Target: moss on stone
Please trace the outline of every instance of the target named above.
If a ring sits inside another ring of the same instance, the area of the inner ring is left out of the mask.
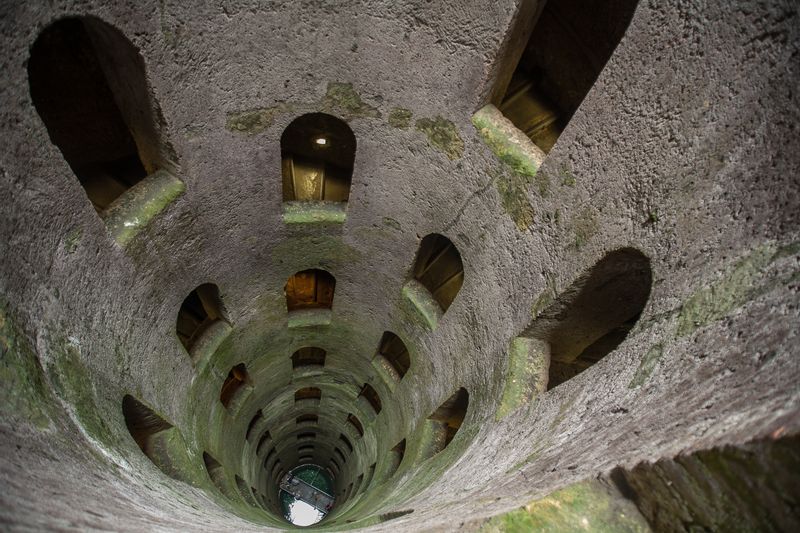
[[[599,226],[593,211],[589,208],[585,208],[576,214],[573,220],[574,244],[576,248],[580,248],[587,244],[590,239],[597,233]]]
[[[508,352],[509,363],[504,390],[495,418],[500,420],[521,406],[527,403],[534,397],[545,390],[548,376],[548,359],[541,341],[523,337],[516,337],[510,344]]]
[[[516,174],[532,178],[537,172],[544,158],[544,154],[506,118],[502,114],[494,105],[488,105],[477,112],[473,115],[472,121],[485,143],[494,154]]]
[[[645,383],[652,373],[663,354],[663,347],[661,344],[657,344],[649,349],[643,358],[634,376],[629,384],[629,388],[635,388]]]
[[[82,362],[78,349],[73,342],[66,340],[60,343],[60,348],[56,350],[53,373],[53,382],[57,392],[71,408],[77,420],[88,435],[100,443],[112,449],[116,448],[118,443],[116,438],[101,416],[96,406],[94,384],[96,380],[89,372]]]
[[[306,202],[283,202],[283,221],[287,224],[343,224],[346,218],[346,202]]]
[[[275,117],[279,114],[292,111],[293,107],[291,104],[281,103],[272,106],[242,111],[236,111],[227,113],[226,128],[230,131],[251,135],[259,133],[267,129],[274,123]]]
[[[158,170],[128,190],[110,205],[103,215],[109,233],[120,246],[125,246],[162,211],[184,192],[185,186],[183,182],[165,170]]]
[[[776,257],[776,247],[770,243],[754,250],[741,259],[719,279],[708,286],[701,288],[690,295],[683,305],[678,318],[677,336],[689,335],[696,330],[729,314],[736,308],[742,305],[754,295],[755,286],[763,271]]]
[[[527,196],[527,191],[530,181],[520,174],[514,173],[509,174],[503,173],[495,182],[496,189],[500,197],[502,207],[514,222],[517,228],[521,231],[527,230],[534,223],[534,212]]]
[[[340,111],[346,120],[359,117],[380,118],[381,114],[378,109],[364,102],[359,95],[354,89],[352,83],[330,82],[327,87],[327,92],[321,103],[321,108],[325,111]]]
[[[417,120],[415,124],[416,129],[426,134],[429,142],[433,147],[442,152],[451,160],[455,160],[463,156],[464,144],[454,123],[438,115],[433,118],[422,118]]]
[[[389,217],[383,217],[383,224],[395,230],[399,231],[401,230],[401,226],[400,222],[393,218]]]
[[[33,350],[25,337],[16,327],[5,306],[0,303],[0,383],[0,409],[8,418],[27,420],[39,429],[50,427],[50,419],[53,407],[52,397],[46,383],[43,371]]]
[[[575,484],[551,494],[543,499],[532,502],[520,509],[494,517],[481,526],[480,532],[485,533],[503,532],[508,533],[526,533],[532,531],[550,533],[572,533],[576,531],[585,531],[617,533],[642,533],[651,531],[645,520],[632,504],[617,493],[611,491],[595,480]]]
[[[63,246],[66,253],[71,254],[75,252],[82,238],[83,234],[82,228],[75,228],[67,235],[64,241]]]
[[[395,128],[403,129],[407,129],[410,125],[413,114],[410,110],[403,108],[395,107],[389,112],[388,121],[389,125]]]
[[[402,292],[404,299],[415,312],[414,315],[419,318],[415,321],[424,324],[430,331],[435,330],[443,313],[439,305],[427,289],[420,283],[415,280],[411,280],[404,285]]]

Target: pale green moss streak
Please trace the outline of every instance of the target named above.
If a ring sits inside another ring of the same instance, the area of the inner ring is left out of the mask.
[[[381,114],[378,109],[364,102],[359,95],[354,89],[351,83],[330,82],[327,87],[327,91],[325,96],[322,101],[320,106],[323,111],[332,111],[336,110],[341,111],[346,120],[359,117],[380,118]]]
[[[484,524],[479,531],[483,533],[525,533],[533,531],[547,533],[573,533],[577,531],[588,531],[602,533],[643,533],[652,531],[633,503],[626,500],[621,495],[612,492],[596,480],[592,480],[575,484],[551,494],[543,499],[535,501],[518,510],[496,516]]]
[[[100,415],[96,406],[94,386],[95,380],[82,362],[77,347],[70,341],[64,341],[60,349],[56,351],[55,366],[52,373],[54,386],[59,395],[69,404],[77,420],[86,432],[90,436],[111,449],[115,449],[118,444],[116,438]]]
[[[76,228],[69,233],[66,237],[63,244],[64,249],[66,253],[71,254],[75,252],[82,238],[83,232],[82,228]]]
[[[160,170],[150,175],[127,191],[110,205],[102,215],[110,235],[121,246],[125,246],[162,211],[184,192],[185,186],[183,182],[166,171]]]
[[[396,107],[391,110],[388,117],[388,122],[391,127],[402,129],[407,129],[410,125],[413,114],[410,110],[403,108]]]
[[[288,328],[317,327],[330,325],[332,318],[332,313],[330,309],[305,309],[301,310],[296,310],[288,313]]]
[[[511,341],[508,352],[509,364],[503,395],[495,416],[498,421],[546,390],[549,365],[548,347],[545,343],[536,339],[517,337]]]
[[[635,388],[645,383],[652,373],[656,365],[663,355],[663,347],[660,343],[652,347],[651,347],[642,359],[641,362],[628,387],[631,388]]]
[[[400,380],[400,377],[390,362],[382,355],[378,354],[372,359],[371,364],[386,386],[390,391],[394,392],[395,389]]]
[[[287,224],[343,224],[346,218],[346,203],[342,202],[284,202],[283,207],[283,221]]]
[[[491,104],[473,114],[472,121],[485,144],[505,166],[506,171],[496,180],[496,186],[503,208],[512,219],[519,230],[524,231],[532,225],[534,220],[534,212],[526,194],[531,184],[537,184],[540,196],[545,197],[549,191],[549,178],[538,171],[546,155]]]
[[[701,288],[691,295],[684,303],[678,318],[677,337],[687,335],[704,326],[728,315],[732,311],[746,302],[754,295],[754,287],[765,269],[776,257],[776,246],[768,244],[756,249],[740,260],[718,280],[706,287]]]
[[[416,315],[422,319],[422,323],[431,331],[435,329],[443,313],[439,305],[428,290],[422,284],[415,280],[411,280],[403,286],[402,293],[405,300],[409,303],[411,308],[416,311]]]
[[[426,134],[429,142],[433,147],[442,152],[451,160],[455,160],[463,156],[464,144],[454,123],[438,115],[434,118],[422,118],[417,120],[415,124],[416,129]]]
[[[590,239],[595,236],[599,229],[599,226],[593,211],[589,208],[585,208],[576,214],[573,220],[574,244],[576,248],[580,248],[587,244]]]
[[[290,112],[294,110],[294,106],[284,103],[280,103],[273,106],[243,111],[231,112],[227,113],[226,127],[229,131],[243,133],[251,135],[259,133],[270,127],[274,122],[276,116],[282,113]]]
[[[390,217],[383,217],[382,221],[384,225],[389,227],[395,230],[400,231],[401,229],[401,225],[399,221]]]
[[[0,304],[0,384],[0,412],[10,419],[23,418],[41,430],[49,427],[53,408],[52,397],[45,381],[43,373],[35,353],[23,335],[15,326],[4,305]]]
[[[472,116],[472,121],[485,143],[498,159],[509,167],[514,173],[533,178],[544,160],[545,154],[521,132],[493,105],[488,105],[477,112]]]

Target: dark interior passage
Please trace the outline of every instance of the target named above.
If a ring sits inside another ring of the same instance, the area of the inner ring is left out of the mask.
[[[444,236],[437,234],[430,234],[423,239],[419,248],[413,270],[413,277],[424,285],[439,304],[443,312],[446,312],[460,290],[464,280],[463,265],[460,254],[453,243]]]
[[[550,150],[594,83],[624,35],[639,0],[606,1],[602,0],[551,0],[546,3],[532,33],[499,107],[502,113],[546,153]]]

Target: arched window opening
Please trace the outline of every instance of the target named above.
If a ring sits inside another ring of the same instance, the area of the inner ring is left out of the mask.
[[[369,383],[365,383],[359,395],[360,397],[364,397],[368,402],[376,414],[379,414],[382,409],[381,399],[378,394],[373,387]]]
[[[218,287],[210,282],[199,286],[190,293],[184,300],[179,310],[176,323],[176,332],[185,349],[190,352],[196,341],[208,328],[211,324],[220,319],[224,320],[224,309]]]
[[[312,399],[321,400],[321,389],[314,387],[306,387],[297,390],[295,394],[295,402],[308,399]]]
[[[240,363],[232,368],[229,373],[222,386],[220,396],[220,400],[224,407],[228,408],[236,395],[250,380],[244,363]]]
[[[310,455],[306,455],[304,456],[300,456],[298,460],[299,463],[306,463],[311,461],[312,460],[312,456]]]
[[[364,429],[362,424],[358,418],[353,414],[349,412],[347,420],[354,427],[357,432],[359,436],[363,437],[364,433]]]
[[[224,495],[229,496],[229,492],[226,486],[225,474],[224,469],[220,463],[216,459],[206,452],[203,452],[203,460],[208,475],[212,482]]]
[[[314,432],[302,432],[304,433],[300,433],[296,436],[298,441],[307,440],[312,440],[316,438],[316,433]]]
[[[449,308],[462,286],[464,277],[462,259],[454,244],[444,236],[437,234],[429,234],[421,242],[413,270],[413,276],[418,281],[428,290],[444,312]]]
[[[613,2],[598,0],[563,0],[546,3],[535,25],[506,91],[498,105],[499,110],[535,143],[544,153],[548,153],[596,80],[622,38],[637,6],[638,0],[624,0]]]
[[[320,348],[312,347],[306,347],[298,349],[291,357],[293,368],[294,369],[305,366],[324,366],[326,357],[326,351]]]
[[[266,444],[271,440],[271,436],[269,432],[267,431],[260,439],[257,446],[256,451],[256,455],[260,454]]]
[[[282,464],[280,459],[277,459],[274,464],[272,468],[271,475],[273,479],[273,480],[277,480],[281,476],[277,475],[282,473],[281,472]]]
[[[363,473],[358,476],[358,477],[355,483],[355,493],[358,493],[362,486],[362,484],[364,479],[364,475]]]
[[[335,278],[328,272],[318,269],[309,269],[295,274],[288,279],[285,289],[288,312],[305,309],[331,309],[334,296],[335,284]]]
[[[383,335],[380,342],[378,350],[378,354],[386,360],[399,379],[403,378],[409,369],[411,364],[410,356],[408,350],[402,340],[395,334],[387,330]]]
[[[398,469],[401,464],[404,457],[406,446],[406,439],[404,439],[394,446],[390,452],[389,465],[387,472],[387,477],[391,477]]]
[[[158,169],[168,165],[172,150],[159,139],[158,127],[160,111],[151,99],[142,57],[137,50],[119,30],[93,17],[70,17],[58,20],[43,30],[33,45],[28,63],[28,75],[31,98],[48,131],[51,140],[60,150],[81,184],[96,210],[101,213],[127,190]]]
[[[179,474],[170,467],[171,462],[165,451],[165,441],[174,431],[173,426],[158,415],[148,407],[130,395],[124,395],[122,403],[122,409],[127,429],[143,453],[160,469],[169,476],[177,479]]]
[[[332,457],[330,460],[330,462],[335,468],[338,473],[340,470],[340,466],[336,459]]]
[[[333,116],[322,113],[310,113],[299,117],[289,124],[281,138],[283,189],[283,201],[319,201],[346,202],[349,196],[356,148],[356,139],[350,127],[343,121]]]
[[[548,390],[572,378],[596,363],[620,345],[638,320],[649,298],[652,282],[652,274],[649,259],[636,249],[627,248],[610,252],[570,286],[557,301],[542,312],[524,334],[545,342],[549,348],[550,356]]]
[[[301,415],[296,418],[296,424],[300,425],[303,424],[318,424],[318,415],[309,413]]]
[[[369,486],[374,478],[374,476],[376,468],[376,463],[373,463],[369,468],[369,474],[367,480],[367,486]]]
[[[264,467],[267,468],[270,462],[275,455],[276,453],[276,448],[274,447],[272,448],[271,448],[266,457],[264,461]]]
[[[411,508],[410,510],[394,511],[386,513],[379,515],[379,521],[384,522],[395,519],[405,516],[414,512]]]
[[[312,452],[314,449],[314,445],[304,445],[299,447],[298,448],[298,452],[299,454],[303,454],[307,452]]]
[[[342,465],[343,464],[347,461],[342,451],[337,447],[334,450]]]
[[[246,433],[246,440],[250,440],[253,435],[254,430],[259,423],[259,422],[263,420],[263,413],[259,409],[253,417],[248,425]]]
[[[432,414],[428,418],[434,425],[436,429],[434,454],[445,449],[450,443],[460,428],[465,417],[469,401],[469,396],[465,388],[461,388],[449,398]]]
[[[340,434],[339,437],[340,441],[342,441],[347,449],[351,454],[353,451],[353,447],[349,440],[344,434]]]

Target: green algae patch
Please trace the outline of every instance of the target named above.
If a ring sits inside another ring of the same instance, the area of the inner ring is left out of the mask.
[[[504,172],[496,181],[496,187],[501,200],[501,205],[520,231],[526,231],[534,222],[534,211],[527,197],[529,186],[536,185],[540,197],[546,197],[549,193],[550,181],[547,175],[538,172],[545,157],[544,152],[519,130],[493,105],[488,105],[473,115],[472,121],[484,143],[504,166]]]
[[[77,249],[81,241],[83,234],[82,228],[76,228],[69,233],[64,240],[63,245],[63,250],[68,254],[73,254]]]
[[[305,202],[293,201],[283,203],[283,221],[287,224],[343,224],[346,218],[346,202]]]
[[[508,352],[509,364],[503,395],[495,416],[498,421],[546,390],[548,376],[549,360],[546,343],[536,339],[517,337],[511,341]]]
[[[285,103],[280,103],[273,106],[241,111],[228,112],[225,126],[229,131],[251,135],[260,133],[273,125],[276,116],[282,113],[293,111],[293,106]]]
[[[41,430],[50,427],[51,412],[53,407],[51,394],[46,384],[43,371],[33,350],[25,337],[14,325],[4,306],[0,304],[0,383],[0,410],[7,418],[23,418]]]
[[[459,134],[453,122],[447,120],[438,115],[434,118],[422,118],[416,121],[415,128],[427,136],[429,143],[436,149],[444,153],[450,160],[455,160],[461,157],[464,151],[464,143]]]
[[[327,111],[339,110],[347,120],[354,118],[364,117],[369,118],[380,118],[381,114],[378,109],[364,102],[359,94],[354,90],[352,83],[330,82],[327,87],[327,92],[321,103],[322,110]]]
[[[534,222],[534,211],[527,197],[527,190],[530,183],[524,176],[516,173],[504,174],[495,181],[495,186],[501,201],[501,206],[514,222],[519,231],[526,231]]]
[[[401,226],[400,222],[393,218],[389,217],[383,217],[382,221],[384,225],[393,229],[399,231],[401,230]]]
[[[533,531],[547,533],[573,533],[577,531],[588,531],[602,533],[643,533],[652,531],[633,503],[626,500],[620,495],[612,492],[597,481],[593,480],[575,484],[553,493],[545,498],[532,502],[520,509],[491,518],[480,529],[480,533],[525,533]]]
[[[684,302],[678,317],[677,337],[691,334],[696,330],[724,317],[756,295],[757,291],[756,285],[764,270],[778,256],[774,245],[766,244],[754,250],[741,259],[719,279],[711,284],[696,291]]]
[[[388,118],[388,122],[391,127],[402,129],[407,129],[410,125],[413,114],[410,110],[403,108],[395,107],[390,112]]]
[[[113,433],[100,415],[96,406],[94,386],[95,381],[81,360],[76,345],[66,340],[57,352],[52,373],[54,386],[58,394],[71,408],[77,420],[86,432],[90,436],[111,449],[116,448],[117,443]]]
[[[332,320],[332,311],[329,309],[299,309],[288,313],[288,328],[317,327],[330,325]]]
[[[102,215],[111,236],[121,246],[125,246],[160,213],[185,191],[185,184],[180,180],[165,170],[159,170],[135,185],[114,201]]]
[[[599,229],[599,225],[593,212],[588,207],[576,214],[573,220],[574,242],[575,248],[580,248],[586,245],[591,238],[595,236]]]
[[[510,168],[514,173],[531,178],[535,176],[544,159],[545,155],[532,141],[519,130],[494,106],[490,104],[475,113],[472,118],[472,122],[485,143],[498,159]]]
[[[645,383],[652,373],[656,365],[663,355],[663,347],[660,343],[652,347],[651,347],[642,359],[641,362],[628,387],[632,389],[640,386]]]
[[[443,313],[439,305],[428,290],[422,284],[415,280],[411,280],[405,284],[402,290],[402,294],[405,300],[414,311],[418,318],[417,322],[421,322],[431,331],[435,329]]]

